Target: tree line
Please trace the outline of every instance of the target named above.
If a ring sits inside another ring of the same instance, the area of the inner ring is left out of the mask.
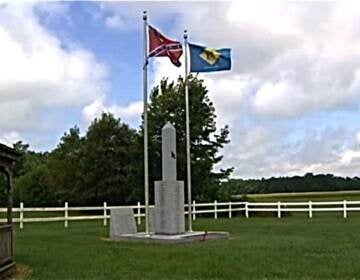
[[[333,174],[319,174],[315,175],[312,173],[307,173],[303,176],[281,177],[277,178],[273,177],[266,179],[231,179],[226,182],[223,187],[233,194],[245,194],[268,193],[298,192],[327,191],[357,190],[360,190],[360,177],[355,177],[351,178],[347,177],[334,176]]]
[[[119,205],[132,204],[138,201],[144,201],[143,132],[143,122],[137,131],[110,113],[104,113],[99,117],[94,119],[83,136],[77,126],[72,127],[64,134],[55,148],[47,152],[37,152],[30,149],[29,144],[20,141],[14,144],[14,148],[22,155],[15,168],[14,175],[15,179],[14,198],[15,205],[22,201],[29,206],[51,206],[62,205],[66,201],[73,205],[100,205],[105,201],[111,205]],[[222,147],[229,142],[229,130],[227,126],[217,131],[215,108],[208,96],[208,91],[201,80],[196,77],[189,77],[189,94],[191,122],[190,128],[191,140],[192,187],[194,200],[203,201],[225,198],[228,193],[224,191],[222,182],[227,180],[233,169],[229,168],[224,170],[214,171],[213,166],[221,161],[222,157],[219,153]],[[186,186],[185,112],[184,79],[180,78],[175,82],[170,82],[166,79],[151,90],[148,113],[149,155],[149,174],[150,202],[152,202],[154,181],[161,180],[161,130],[164,124],[169,121],[175,126],[177,134],[177,152],[178,180],[183,180]],[[6,204],[4,178],[0,177],[0,200],[2,206]]]

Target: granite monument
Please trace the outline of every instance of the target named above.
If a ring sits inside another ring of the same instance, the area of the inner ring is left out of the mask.
[[[177,181],[176,156],[176,132],[174,127],[168,122],[162,129],[162,181],[155,181],[155,205],[154,226],[155,234],[166,234],[170,235],[181,234],[185,232],[184,201],[184,185],[183,181]]]

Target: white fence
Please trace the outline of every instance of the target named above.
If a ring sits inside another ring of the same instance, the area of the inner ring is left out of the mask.
[[[193,200],[192,207],[192,219],[196,221],[196,215],[201,214],[213,214],[216,220],[218,217],[218,213],[226,213],[227,218],[232,218],[233,212],[242,212],[247,219],[251,216],[251,212],[272,212],[276,213],[278,218],[282,218],[282,213],[289,212],[307,212],[309,218],[313,218],[313,213],[318,212],[341,212],[344,219],[347,218],[349,212],[356,211],[360,211],[360,201],[345,201],[319,202],[314,202],[310,201],[306,202],[221,202],[214,201],[213,203],[197,203]],[[105,201],[103,206],[93,207],[70,207],[66,201],[64,207],[33,207],[25,208],[22,202],[19,208],[13,208],[13,213],[19,213],[19,217],[12,220],[20,225],[21,230],[26,222],[39,222],[64,221],[64,228],[68,227],[69,221],[90,220],[102,220],[105,227],[109,218],[109,210],[113,209],[128,208],[133,208],[137,223],[141,225],[141,217],[145,217],[144,209],[146,207],[139,202],[134,206],[108,206]],[[64,213],[60,216],[42,217],[25,217],[28,212],[47,212]],[[83,213],[87,211],[94,211],[101,212],[101,215],[79,215],[79,212]],[[0,208],[0,212],[6,212],[7,208]],[[187,205],[185,205],[185,214],[187,214]],[[0,219],[0,223],[7,221],[4,219]],[[77,215],[68,215],[72,212]]]

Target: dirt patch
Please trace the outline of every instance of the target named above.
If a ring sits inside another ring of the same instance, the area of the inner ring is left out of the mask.
[[[16,264],[15,279],[17,280],[26,279],[30,277],[32,273],[32,268],[26,265],[20,264]]]

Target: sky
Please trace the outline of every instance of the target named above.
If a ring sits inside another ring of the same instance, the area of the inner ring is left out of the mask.
[[[232,48],[232,71],[199,74],[208,89],[216,110],[218,128],[229,125],[231,142],[220,152],[225,156],[217,168],[235,167],[233,177],[250,178],[301,175],[308,173],[330,173],[342,176],[359,176],[360,169],[360,2],[350,1],[328,2],[275,1],[143,2],[8,2],[0,1],[0,142],[10,145],[19,140],[29,144],[32,150],[45,151],[54,149],[64,133],[77,124],[83,134],[92,120],[104,111],[112,113],[134,128],[139,127],[143,107],[142,96],[143,32],[142,10],[147,10],[150,23],[171,38],[182,40],[183,30],[188,29],[189,41],[215,48],[228,47]],[[167,58],[151,59],[149,67],[149,89],[165,77],[175,79],[184,73],[184,69],[174,67]]]

